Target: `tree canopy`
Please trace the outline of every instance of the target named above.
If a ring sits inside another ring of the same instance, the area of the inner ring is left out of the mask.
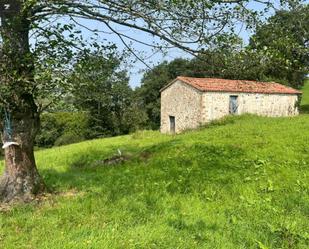
[[[91,53],[81,54],[78,60],[74,65],[74,69],[69,79],[72,83],[72,92],[74,104],[78,110],[89,112],[90,132],[87,138],[93,138],[128,133],[132,127],[131,123],[128,119],[129,116],[138,116],[139,113],[136,110],[132,112],[133,98],[133,91],[129,85],[129,81],[126,70],[121,69],[121,63],[119,58],[114,54],[108,54],[103,50],[98,50]]]
[[[271,76],[275,79],[281,80],[295,87],[303,85],[304,80],[309,71],[309,5],[298,5],[289,10],[283,10],[277,11],[275,15],[269,18],[266,24],[258,26],[256,32],[250,39],[250,48],[259,51],[263,51],[264,57],[267,57],[267,69],[265,74]]]

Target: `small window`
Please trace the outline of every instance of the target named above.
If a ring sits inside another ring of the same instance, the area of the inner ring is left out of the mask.
[[[173,116],[169,116],[170,126],[170,131],[171,133],[175,133],[175,117]]]
[[[238,109],[238,96],[230,96],[229,107],[229,113],[232,114],[236,114]]]

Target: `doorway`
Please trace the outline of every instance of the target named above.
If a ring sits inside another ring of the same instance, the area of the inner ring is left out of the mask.
[[[170,131],[171,133],[175,133],[175,116],[169,116],[170,126]]]
[[[238,106],[238,96],[230,96],[229,99],[229,113],[232,114],[237,114]]]

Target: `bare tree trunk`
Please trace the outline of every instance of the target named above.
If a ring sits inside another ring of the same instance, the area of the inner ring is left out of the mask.
[[[35,137],[39,128],[39,113],[32,94],[34,83],[33,77],[34,73],[33,58],[30,51],[29,36],[30,23],[29,23],[27,13],[22,13],[22,0],[9,1],[14,8],[6,13],[2,13],[1,19],[2,23],[1,35],[3,42],[1,64],[1,69],[2,73],[0,82],[6,93],[3,102],[3,107],[7,109],[11,115],[12,133],[11,139],[19,145],[11,145],[5,148],[5,169],[4,174],[0,179],[0,202],[9,202],[15,200],[29,201],[37,194],[44,190],[44,184],[37,170],[33,150]],[[1,136],[5,139],[7,137]]]

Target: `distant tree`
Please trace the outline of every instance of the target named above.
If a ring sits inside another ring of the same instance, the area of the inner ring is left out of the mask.
[[[112,52],[109,54],[101,49],[91,53],[81,54],[74,66],[73,72],[70,78],[72,85],[72,89],[73,101],[76,108],[81,111],[87,111],[89,114],[89,131],[88,138],[93,138],[123,134],[127,133],[135,127],[139,125],[140,119],[136,118],[128,119],[128,115],[138,117],[141,111],[133,107],[133,91],[129,85],[129,79],[125,70],[121,70],[120,59]],[[132,124],[133,120],[138,123]]]
[[[309,4],[300,5],[298,4],[293,6],[290,10],[283,10],[277,11],[275,15],[269,18],[266,24],[261,25],[257,28],[256,32],[250,39],[250,48],[263,54],[265,67],[264,75],[295,87],[302,86],[305,78],[309,71]]]
[[[235,79],[258,80],[265,81],[269,80],[265,74],[266,66],[263,62],[264,56],[258,51],[254,51],[246,48],[238,50],[219,50],[205,51],[200,55],[196,58],[192,59],[190,66],[193,70],[192,74],[198,77],[210,77],[214,78]]]
[[[89,120],[87,112],[59,112],[44,112],[41,116],[41,127],[37,137],[36,138],[36,146],[43,147],[50,147],[68,144],[77,142],[85,140],[89,132],[88,130],[89,124],[88,125]]]
[[[123,116],[123,133],[125,134],[139,130],[147,128],[149,128],[148,122],[148,117],[146,112],[142,103],[135,92],[134,92],[132,100],[130,105],[128,106],[126,111]]]
[[[256,65],[259,64],[259,59],[256,54],[246,50],[243,44],[243,40],[239,37],[235,35],[232,35],[228,37],[223,37],[214,41],[213,47],[202,52],[196,57],[191,60],[189,65],[191,70],[191,74],[200,77],[210,77],[230,79],[252,79],[256,80],[261,78],[258,75],[259,67]]]

